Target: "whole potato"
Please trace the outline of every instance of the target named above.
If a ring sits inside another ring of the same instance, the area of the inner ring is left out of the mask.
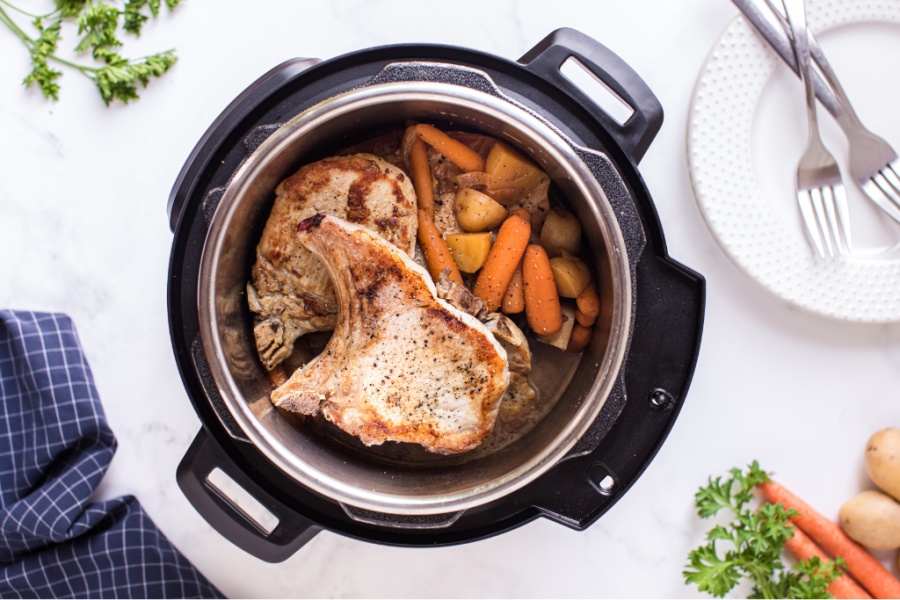
[[[900,501],[900,429],[894,428],[888,428],[877,432],[871,436],[866,445],[865,460],[867,470],[873,482],[882,490]]]
[[[900,548],[900,505],[888,495],[878,491],[870,490],[859,494],[845,503],[839,511],[839,523],[846,534],[852,539],[865,546],[875,549],[893,549]]]

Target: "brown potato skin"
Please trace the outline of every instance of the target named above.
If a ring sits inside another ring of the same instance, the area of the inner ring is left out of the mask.
[[[865,460],[867,471],[873,482],[883,491],[891,496],[896,500],[900,500],[900,429],[894,428],[887,428],[873,434],[869,439],[866,445]]]
[[[900,548],[900,505],[891,497],[879,491],[870,490],[863,492],[852,498],[843,505],[839,512],[839,523],[846,534],[855,541],[870,548],[883,550]]]

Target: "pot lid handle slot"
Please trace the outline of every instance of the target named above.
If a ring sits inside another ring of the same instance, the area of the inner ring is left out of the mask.
[[[658,132],[663,122],[663,109],[657,98],[639,75],[617,55],[603,45],[577,30],[563,27],[551,33],[517,61],[535,74],[569,94],[608,130],[614,138],[635,164],[639,162]],[[570,59],[574,59],[613,94],[634,110],[623,124],[597,103],[561,71]]]

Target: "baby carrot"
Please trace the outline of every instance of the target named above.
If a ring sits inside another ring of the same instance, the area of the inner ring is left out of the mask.
[[[590,327],[594,324],[596,320],[596,316],[589,316],[582,312],[580,309],[576,308],[575,313],[575,318],[578,324],[585,327]]]
[[[501,311],[505,314],[516,314],[521,313],[525,307],[521,260],[513,274],[502,301],[501,306]]]
[[[572,330],[566,350],[567,352],[576,353],[582,352],[590,342],[592,335],[592,329],[579,324],[575,324]]]
[[[560,303],[548,256],[543,248],[536,244],[529,244],[526,249],[523,260],[523,278],[526,316],[529,326],[539,335],[551,334],[559,331],[563,323]]]
[[[576,300],[577,307],[580,312],[587,317],[591,317],[595,318],[599,315],[600,307],[600,303],[594,283],[592,281],[579,295]]]
[[[503,223],[500,228],[495,241],[480,272],[472,291],[474,295],[484,300],[488,312],[494,312],[498,310],[517,266],[528,244],[531,230],[529,222],[516,215],[510,215]]]
[[[421,244],[431,276],[435,281],[439,279],[441,272],[446,268],[450,269],[449,279],[463,285],[462,277],[445,241],[431,219],[424,210],[418,210],[418,238]]]
[[[511,214],[515,214],[521,217],[525,221],[529,223],[531,222],[531,213],[527,209],[523,208],[518,208],[509,212]]]
[[[861,546],[847,537],[837,524],[827,519],[778,483],[771,481],[759,485],[759,490],[768,502],[775,504],[780,503],[788,509],[794,508],[799,514],[791,519],[794,524],[813,539],[827,552],[833,556],[843,558],[852,577],[876,598],[900,598],[900,583],[883,565]]]
[[[443,155],[454,164],[465,172],[484,172],[485,162],[481,155],[462,143],[449,137],[447,134],[428,124],[417,124],[415,130],[418,137]]]
[[[801,529],[795,528],[793,532],[793,537],[788,539],[785,544],[785,548],[800,562],[814,556],[818,557],[823,563],[831,560]],[[872,597],[847,575],[842,574],[829,585],[828,592],[837,599],[866,599]]]
[[[416,137],[411,146],[410,151],[410,166],[412,173],[413,182],[418,202],[418,209],[426,212],[429,218],[433,220],[434,216],[434,203],[433,182],[427,156],[427,150],[425,144],[420,138]]]

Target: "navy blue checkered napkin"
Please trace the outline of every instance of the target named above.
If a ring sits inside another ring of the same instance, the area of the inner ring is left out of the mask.
[[[102,597],[185,598],[222,596],[164,536],[131,495],[102,502],[89,502],[116,451],[116,440],[107,424],[90,372],[70,319],[62,315],[0,310],[0,545],[0,598],[27,597]]]

